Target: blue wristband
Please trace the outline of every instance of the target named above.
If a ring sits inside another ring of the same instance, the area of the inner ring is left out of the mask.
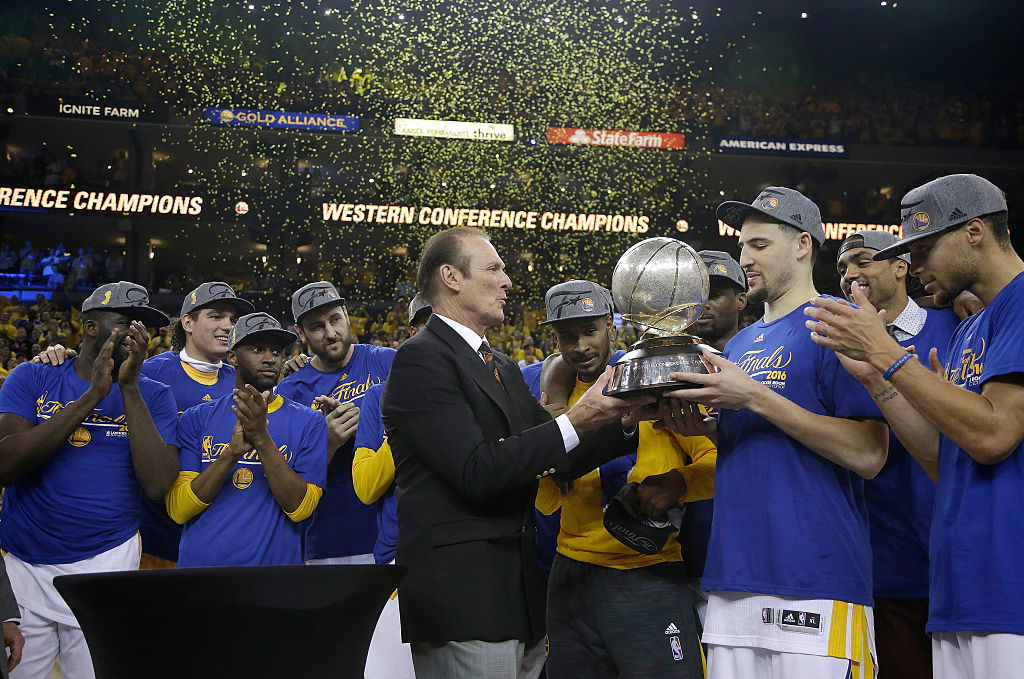
[[[913,354],[906,352],[887,369],[883,375],[883,379],[887,380],[906,362],[910,359]]]

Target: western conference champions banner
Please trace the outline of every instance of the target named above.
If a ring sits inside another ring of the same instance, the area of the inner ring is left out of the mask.
[[[310,130],[336,132],[356,132],[360,130],[359,117],[314,113],[305,113],[229,108],[207,107],[204,111],[203,117],[206,122],[219,125],[272,128],[298,130]]]

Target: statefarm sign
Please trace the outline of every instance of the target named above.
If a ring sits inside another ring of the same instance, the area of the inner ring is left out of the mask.
[[[494,210],[480,209],[357,204],[324,202],[322,208],[322,218],[326,221],[335,221],[372,224],[428,225],[437,226],[465,226],[498,229],[518,229],[531,230],[539,228],[546,231],[575,231],[629,233],[644,234],[650,229],[650,217],[642,215],[576,213]]]
[[[672,149],[684,149],[685,136],[680,133],[650,132],[552,127],[547,127],[547,143],[626,147],[639,148]]]
[[[849,236],[863,230],[875,230],[888,232],[902,239],[902,229],[901,225],[892,224],[888,225],[884,224],[852,223],[840,222],[825,222],[823,226],[827,240],[844,240]],[[740,232],[719,220],[718,224],[720,236],[739,236]]]

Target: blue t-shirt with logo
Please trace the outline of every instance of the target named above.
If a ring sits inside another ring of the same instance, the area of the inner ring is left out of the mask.
[[[133,467],[122,395],[115,380],[110,392],[48,460],[7,488],[3,502],[3,518],[0,522],[0,547],[33,564],[63,564],[84,560],[121,544],[138,531],[142,492]],[[86,393],[90,383],[75,374],[76,357],[57,367],[24,362],[9,374],[0,391],[0,413],[14,413],[38,425]],[[177,445],[175,430],[177,407],[170,391],[163,385],[140,374],[138,388],[165,443]]]
[[[231,393],[235,385],[234,368],[225,362],[216,373],[203,374],[193,369],[184,367],[177,352],[167,351],[147,359],[143,364],[141,373],[168,386],[175,398],[180,414],[191,407]],[[140,517],[140,532],[143,553],[149,554],[172,561],[177,561],[182,528],[168,516],[165,503],[161,501],[152,501],[144,497]]]
[[[868,506],[873,560],[874,594],[879,597],[900,598],[927,598],[929,589],[929,538],[936,486],[894,435],[890,433],[888,458],[882,470],[874,479],[865,481],[865,499]],[[928,310],[925,325],[916,336],[899,342],[904,346],[914,345],[919,360],[928,368],[930,348],[937,347],[941,362],[945,362],[947,344],[959,322],[957,315],[950,309]]]
[[[928,632],[978,632],[1024,634],[1024,497],[1024,442],[1018,442],[1014,451],[1003,461],[990,465],[980,464],[944,435],[940,440],[939,475],[931,533],[931,581]],[[1024,370],[1024,272],[1002,289],[987,307],[961,323],[949,343],[945,379],[969,391],[980,394],[985,383],[994,378],[1012,376],[1019,380]]]
[[[256,450],[250,450],[239,460],[209,506],[185,524],[179,550],[178,567],[302,564],[302,525],[292,521],[275,500]],[[322,488],[325,481],[327,430],[323,416],[303,405],[282,398],[276,403],[272,401],[268,409],[268,432],[291,468],[304,480]],[[232,408],[234,401],[230,394],[185,410],[178,423],[181,470],[202,473],[230,443],[236,421]]]
[[[719,412],[719,440],[715,489],[716,501],[703,582],[704,590],[746,592],[803,598],[830,599],[872,605],[872,565],[863,478],[817,454],[763,418],[746,409]],[[804,305],[769,324],[762,319],[742,330],[726,344],[724,356],[761,383],[812,413],[839,418],[882,417],[868,393],[841,365],[834,351],[814,344],[805,325]]]
[[[390,563],[394,557],[398,534],[397,515],[397,502],[395,496],[395,486],[393,482],[388,490],[373,505],[377,513],[377,538],[373,551],[375,563],[382,564]],[[366,391],[360,403],[359,422],[354,445],[356,449],[360,448],[379,449],[386,438],[381,414],[380,401],[384,385],[380,383],[372,386]]]
[[[305,538],[305,560],[309,560],[368,554],[373,552],[377,537],[377,514],[374,507],[364,505],[355,494],[352,479],[352,464],[354,452],[354,437],[336,452],[327,470],[327,485],[317,510],[309,521]],[[394,349],[355,343],[350,361],[338,370],[329,372],[319,371],[311,363],[280,381],[276,390],[278,394],[312,408],[315,397],[325,395],[359,406],[367,389],[386,380],[395,354]]]

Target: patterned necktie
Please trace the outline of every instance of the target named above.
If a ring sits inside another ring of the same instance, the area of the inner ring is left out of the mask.
[[[487,366],[492,368],[495,379],[496,379],[500,385],[502,382],[496,365],[493,361],[493,353],[487,342],[483,341],[478,350]]]
[[[900,341],[896,334],[896,328],[894,324],[887,324],[886,329],[889,335],[895,340]]]

